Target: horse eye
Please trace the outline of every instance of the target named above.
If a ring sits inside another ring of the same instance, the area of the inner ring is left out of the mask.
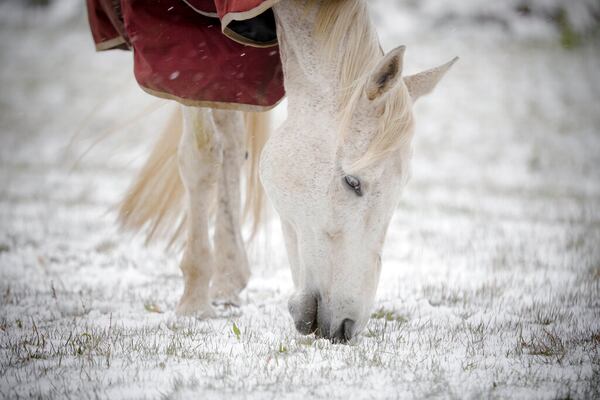
[[[361,184],[359,179],[351,175],[346,175],[344,178],[345,183],[354,191],[357,196],[362,196],[363,194],[361,187]]]

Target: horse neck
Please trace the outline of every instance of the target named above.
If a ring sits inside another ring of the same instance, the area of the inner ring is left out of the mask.
[[[314,29],[317,16],[316,8],[305,8],[300,1],[282,0],[273,7],[276,18],[281,57],[284,71],[286,92],[288,98],[289,116],[293,113],[300,114],[307,112],[313,115],[316,113],[331,116],[337,115],[341,105],[338,100],[341,87],[339,75],[337,60],[329,59],[321,48],[322,44],[315,37]],[[361,46],[375,46],[379,48],[378,41],[371,43],[361,43]],[[365,24],[372,24],[367,17]]]

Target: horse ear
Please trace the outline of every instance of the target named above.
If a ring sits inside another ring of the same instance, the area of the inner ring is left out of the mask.
[[[445,74],[456,62],[460,58],[456,57],[447,63],[432,69],[427,70],[410,76],[404,77],[404,81],[407,87],[413,101],[414,102],[419,98],[432,92],[435,87]]]
[[[403,58],[405,50],[405,46],[400,46],[391,51],[380,61],[371,75],[368,83],[366,87],[366,94],[369,100],[373,100],[380,97],[396,84],[401,76],[403,65]]]

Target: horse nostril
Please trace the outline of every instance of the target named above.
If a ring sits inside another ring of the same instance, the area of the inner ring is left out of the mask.
[[[349,319],[345,319],[343,323],[344,337],[346,341],[348,341],[352,338],[353,332],[352,333],[355,323],[353,320]]]
[[[356,322],[350,319],[344,319],[342,323],[338,329],[331,337],[332,342],[344,343],[348,341],[352,338],[353,334],[353,329]]]
[[[318,300],[316,296],[308,293],[300,293],[302,294],[295,295],[291,297],[288,303],[288,308],[291,315],[294,320],[295,326],[298,332],[305,335],[315,332],[318,326],[317,321]]]

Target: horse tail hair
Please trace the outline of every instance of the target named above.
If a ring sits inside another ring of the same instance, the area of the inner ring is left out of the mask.
[[[243,218],[245,222],[250,224],[250,241],[254,238],[266,218],[266,214],[265,209],[266,199],[264,191],[259,175],[259,164],[262,151],[272,129],[272,112],[245,112],[244,116],[246,131],[248,158],[246,166],[246,180],[245,201],[243,213]]]
[[[183,234],[185,222],[185,194],[184,187],[179,174],[177,151],[183,129],[181,109],[179,109],[171,118],[165,129],[158,140],[145,164],[136,177],[118,206],[118,223],[122,230],[136,233],[144,231],[145,243],[149,244],[159,239],[169,238],[169,248]]]

